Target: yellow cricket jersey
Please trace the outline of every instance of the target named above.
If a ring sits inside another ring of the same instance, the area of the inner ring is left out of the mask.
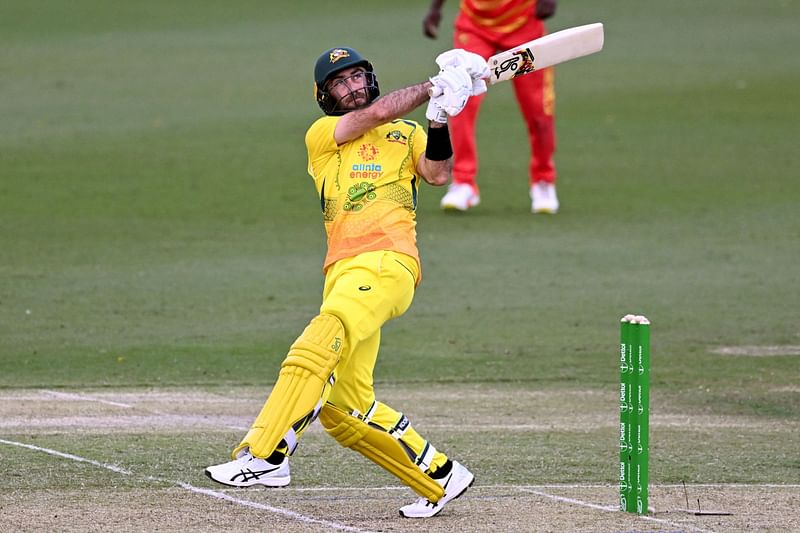
[[[378,127],[353,140],[338,146],[334,139],[334,130],[341,117],[325,116],[314,122],[307,132],[305,139],[308,155],[308,172],[312,177],[319,195],[327,235],[328,247],[323,269],[327,270],[336,261],[370,251],[387,250],[403,253],[415,259],[419,273],[419,254],[416,243],[415,216],[418,187],[421,177],[417,175],[416,166],[426,147],[428,137],[420,124],[409,120],[396,120]]]

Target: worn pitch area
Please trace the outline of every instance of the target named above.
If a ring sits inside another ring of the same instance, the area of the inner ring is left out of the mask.
[[[396,510],[416,496],[361,457],[339,447],[316,425],[310,429],[293,463],[293,485],[284,489],[231,489],[216,485],[202,475],[203,466],[223,460],[261,405],[265,392],[256,389],[170,390],[15,390],[0,394],[0,459],[4,467],[0,482],[0,521],[19,531],[38,529],[44,521],[52,528],[66,531],[135,530],[220,530],[269,529],[291,531],[786,531],[799,521],[800,486],[783,481],[702,482],[703,465],[690,464],[691,457],[672,457],[694,434],[717,433],[717,460],[724,464],[726,451],[751,442],[760,445],[759,434],[783,442],[799,429],[796,424],[778,424],[756,418],[661,412],[653,416],[651,514],[643,518],[616,512],[617,495],[614,477],[616,414],[615,393],[595,390],[528,391],[512,387],[442,385],[431,390],[408,386],[383,387],[383,400],[401,406],[423,433],[473,469],[478,477],[473,488],[434,519],[420,522],[401,519]],[[671,477],[684,461],[688,482],[661,481],[659,477]],[[697,515],[698,505],[702,512],[725,511],[732,515]],[[730,463],[743,460],[731,454]]]

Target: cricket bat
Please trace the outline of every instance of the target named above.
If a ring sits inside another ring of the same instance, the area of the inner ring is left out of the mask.
[[[490,57],[487,62],[491,72],[488,82],[492,84],[507,80],[571,60],[593,54],[602,50],[604,41],[604,31],[602,23],[594,23],[562,30],[517,46],[509,50],[504,51]]]
[[[491,74],[487,79],[490,84],[494,84],[568,61],[598,52],[602,49],[604,41],[604,31],[602,23],[593,23],[562,30],[525,43],[508,50],[496,54],[490,57],[487,62]],[[442,93],[436,86],[428,90],[432,98]]]

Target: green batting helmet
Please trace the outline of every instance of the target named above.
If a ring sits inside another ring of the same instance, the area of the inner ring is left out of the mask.
[[[369,73],[368,84],[366,88],[370,103],[379,96],[379,88],[372,64],[360,55],[356,50],[346,47],[334,47],[323,53],[316,62],[314,70],[315,88],[315,96],[318,104],[326,115],[342,115],[348,110],[337,110],[337,101],[325,89],[326,83],[332,76],[341,71],[353,67],[362,67]]]

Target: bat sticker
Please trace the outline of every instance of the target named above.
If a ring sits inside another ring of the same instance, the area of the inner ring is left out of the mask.
[[[512,77],[523,75],[535,71],[534,56],[530,48],[514,51],[512,57],[504,61],[494,69],[495,78],[500,78],[501,74],[509,70],[515,71]]]

